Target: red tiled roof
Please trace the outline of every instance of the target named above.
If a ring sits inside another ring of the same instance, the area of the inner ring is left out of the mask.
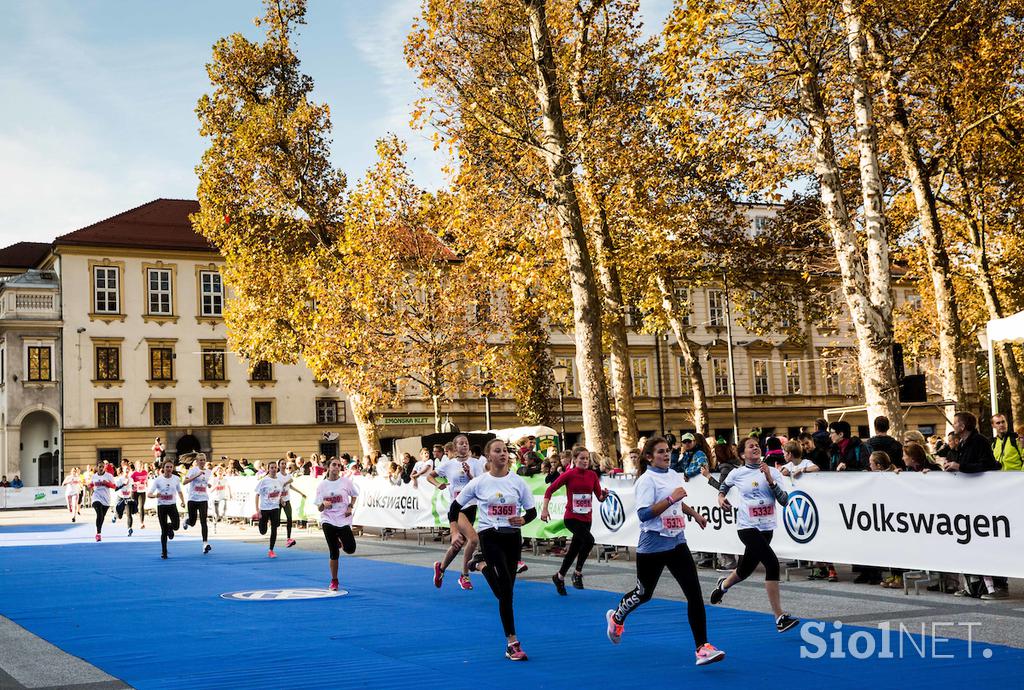
[[[19,242],[4,248],[0,249],[0,268],[13,268],[26,269],[36,267],[48,253],[51,247],[50,243],[30,242]]]
[[[70,233],[57,237],[54,245],[96,245],[153,249],[217,251],[205,238],[194,231],[188,215],[199,211],[199,203],[193,200],[158,199]]]

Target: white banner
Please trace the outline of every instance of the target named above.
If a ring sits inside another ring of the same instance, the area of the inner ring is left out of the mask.
[[[771,544],[780,557],[912,569],[1024,577],[1024,473],[997,472],[974,475],[939,473],[815,473],[784,482],[791,495],[788,507],[778,511],[779,522]],[[355,523],[366,527],[406,529],[447,526],[447,497],[425,481],[394,486],[384,478],[354,477],[360,491],[354,515]],[[709,519],[704,531],[691,521],[685,531],[692,551],[739,554],[744,549],[736,534],[736,509],[724,510],[717,506],[717,492],[701,476],[685,484],[689,496],[684,501]],[[632,480],[604,479],[601,484],[612,492],[606,502],[595,505],[593,532],[596,543],[635,547],[640,536]],[[254,477],[232,477],[228,515],[248,518],[255,512]],[[318,512],[312,501],[318,480],[301,476],[294,484],[309,500],[292,491],[293,518],[317,520]],[[524,537],[569,536],[559,521],[545,524],[537,520],[523,529]],[[563,489],[552,498],[549,511],[557,521],[566,504]],[[536,495],[539,510],[545,485],[539,477],[528,480]]]
[[[17,489],[11,488],[0,488],[0,509],[16,509],[38,507],[49,507],[65,505],[64,496],[64,491],[62,487],[46,486],[44,487],[25,487]]]

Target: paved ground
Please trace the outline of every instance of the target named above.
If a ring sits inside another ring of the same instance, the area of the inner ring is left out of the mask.
[[[904,595],[902,590],[887,590],[877,586],[853,585],[849,569],[840,569],[841,583],[807,581],[802,573],[793,573],[792,581],[783,583],[783,606],[798,617],[873,627],[888,622],[894,631],[902,625],[919,635],[923,624],[926,634],[944,637],[957,637],[1024,648],[1024,580],[1011,580],[1011,599],[1004,601],[985,601],[957,598],[947,594],[928,593]],[[43,688],[70,688],[82,690],[123,688],[127,686],[80,659],[70,656],[0,615],[0,689]],[[415,535],[398,533],[383,541],[377,534],[366,534],[358,539],[358,557],[429,567],[441,554],[444,546],[429,539],[420,546]],[[592,558],[585,569],[587,589],[608,591],[609,608],[634,584],[634,564],[622,555],[616,560],[601,563]],[[723,605],[746,610],[764,612],[769,610],[758,574],[729,592]],[[63,524],[67,515],[59,510],[0,512],[0,526]],[[530,568],[521,577],[547,584],[560,559],[544,554],[535,557],[528,548],[524,559]],[[222,524],[211,541],[226,539],[260,542],[255,528]],[[296,529],[297,549],[327,552],[319,530]],[[678,586],[666,575],[656,594],[657,598],[682,599]],[[706,596],[714,586],[719,574],[712,570],[702,569],[699,576]],[[0,596],[8,596],[3,590],[0,578]],[[324,570],[326,584],[327,573],[325,557]]]

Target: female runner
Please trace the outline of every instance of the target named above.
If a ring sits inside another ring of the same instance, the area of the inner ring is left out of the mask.
[[[681,501],[687,495],[683,485],[683,475],[670,469],[670,452],[668,443],[662,437],[652,437],[644,445],[640,462],[640,475],[634,487],[641,528],[636,560],[637,586],[623,596],[616,609],[606,611],[607,635],[613,644],[620,643],[626,617],[642,604],[651,599],[664,568],[668,568],[679,584],[687,600],[688,621],[696,647],[696,664],[700,666],[721,661],[726,654],[709,643],[707,637],[705,609],[695,564],[686,542],[684,530],[687,515],[702,528],[706,527],[708,520]]]
[[[227,506],[227,502],[231,497],[231,488],[224,476],[224,467],[219,464],[213,471],[210,488],[210,501],[212,505],[214,514],[214,532],[216,535],[217,529],[217,524],[226,516]]]
[[[101,461],[96,463],[94,472],[89,482],[92,493],[92,505],[96,514],[96,530],[95,541],[100,542],[103,522],[111,503],[111,490],[116,488],[113,476],[106,472],[106,464]]]
[[[65,498],[68,509],[71,514],[71,522],[75,523],[80,507],[80,496],[82,489],[82,479],[79,468],[75,467],[62,483],[65,488]]]
[[[427,476],[427,481],[441,489],[447,486],[451,503],[448,512],[448,518],[450,523],[451,545],[440,562],[434,562],[434,586],[440,588],[447,568],[465,546],[462,573],[458,581],[462,589],[470,591],[473,587],[469,575],[470,562],[477,547],[474,531],[472,537],[461,529],[460,511],[465,510],[471,524],[476,519],[476,508],[463,501],[457,501],[461,492],[471,479],[484,474],[485,466],[483,458],[472,458],[468,437],[459,434],[452,443],[455,457],[447,457],[436,466]],[[444,482],[438,482],[438,477],[443,478]]]
[[[277,558],[273,548],[276,544],[277,530],[280,523],[280,500],[286,481],[290,483],[291,479],[284,480],[277,474],[278,462],[273,460],[267,463],[266,474],[258,483],[255,489],[255,497],[257,512],[253,515],[253,520],[257,521],[261,535],[266,535],[269,523],[270,531],[270,536],[268,558]]]
[[[291,537],[292,529],[292,509],[290,501],[290,490],[293,490],[304,498],[308,498],[303,492],[291,485],[293,480],[293,474],[296,468],[295,459],[288,458],[286,467],[283,462],[279,475],[284,483],[280,500],[281,510],[284,514],[286,518],[286,548],[294,546],[297,542]]]
[[[117,518],[121,518],[127,514],[127,532],[128,536],[132,536],[133,532],[133,516],[137,511],[137,503],[133,500],[132,483],[131,474],[134,468],[129,464],[122,464],[120,472],[115,480],[117,499],[114,513]]]
[[[329,587],[330,591],[336,591],[339,585],[338,572],[340,549],[349,555],[356,551],[356,543],[351,527],[354,508],[359,491],[350,478],[341,476],[342,461],[331,457],[326,478],[318,485],[315,498],[315,502],[320,512],[320,521],[329,549],[330,569],[331,579]]]
[[[592,496],[603,502],[609,493],[601,487],[597,474],[590,469],[590,453],[585,447],[577,446],[572,451],[572,468],[560,474],[549,486],[545,492],[540,518],[545,522],[550,521],[550,514],[548,510],[550,499],[554,492],[564,485],[566,489],[567,501],[563,520],[566,527],[573,535],[570,546],[557,573],[551,577],[559,594],[566,596],[565,575],[575,559],[576,565],[572,578],[573,587],[580,590],[584,589],[582,577],[583,566],[595,542],[591,533],[592,515]]]
[[[515,633],[513,602],[513,591],[522,548],[520,527],[532,521],[537,515],[533,495],[522,478],[509,472],[509,454],[505,443],[499,439],[493,439],[485,445],[484,454],[488,463],[488,471],[474,478],[463,488],[454,504],[459,512],[459,528],[472,542],[478,539],[484,564],[482,572],[499,603],[499,612],[507,643],[505,655],[508,660],[523,661],[528,660]],[[473,527],[470,514],[477,511],[465,507],[472,503],[479,508],[479,538]]]
[[[150,470],[152,466],[148,463],[140,463],[139,468],[130,474],[133,483],[132,490],[132,499],[135,500],[138,507],[140,529],[144,529],[145,509],[145,501],[151,473]]]
[[[721,508],[732,509],[726,494],[735,486],[741,503],[738,513],[738,537],[746,547],[737,568],[728,575],[720,579],[710,598],[712,604],[719,604],[730,587],[750,576],[760,562],[766,567],[765,584],[770,605],[776,618],[776,630],[781,633],[793,628],[800,622],[782,611],[779,587],[779,562],[770,544],[776,525],[775,501],[785,507],[789,495],[779,485],[783,475],[776,469],[770,467],[761,460],[761,450],[757,438],[746,438],[741,442],[739,450],[744,466],[730,473],[719,489],[718,502]]]
[[[180,527],[180,518],[175,500],[176,494],[180,501],[180,505],[184,509],[186,505],[182,491],[180,478],[174,473],[174,464],[172,460],[166,458],[161,465],[161,473],[151,480],[147,494],[151,498],[157,498],[157,517],[161,532],[162,559],[168,559],[167,542],[174,538],[174,532]]]
[[[198,518],[201,527],[202,545],[202,553],[208,553],[213,549],[208,542],[208,527],[207,520],[209,505],[209,495],[208,488],[213,472],[206,467],[207,459],[205,453],[198,453],[182,484],[188,486],[187,516],[184,522],[185,529],[195,524]]]

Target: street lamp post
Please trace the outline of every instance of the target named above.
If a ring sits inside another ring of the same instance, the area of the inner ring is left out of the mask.
[[[554,381],[557,387],[558,393],[560,412],[561,431],[559,436],[560,446],[560,450],[565,450],[565,424],[564,401],[564,384],[566,383],[568,374],[568,368],[563,365],[556,365],[552,370]]]
[[[723,282],[726,313],[726,330],[729,382],[733,428],[734,435],[733,442],[738,444],[739,438],[738,431],[739,423],[736,390],[735,371],[734,365],[731,308],[731,298],[729,292],[727,273],[723,271]]]
[[[488,379],[481,383],[482,389],[481,395],[484,400],[485,421],[486,431],[490,431],[492,427],[491,408],[490,400],[494,383],[492,380]]]

